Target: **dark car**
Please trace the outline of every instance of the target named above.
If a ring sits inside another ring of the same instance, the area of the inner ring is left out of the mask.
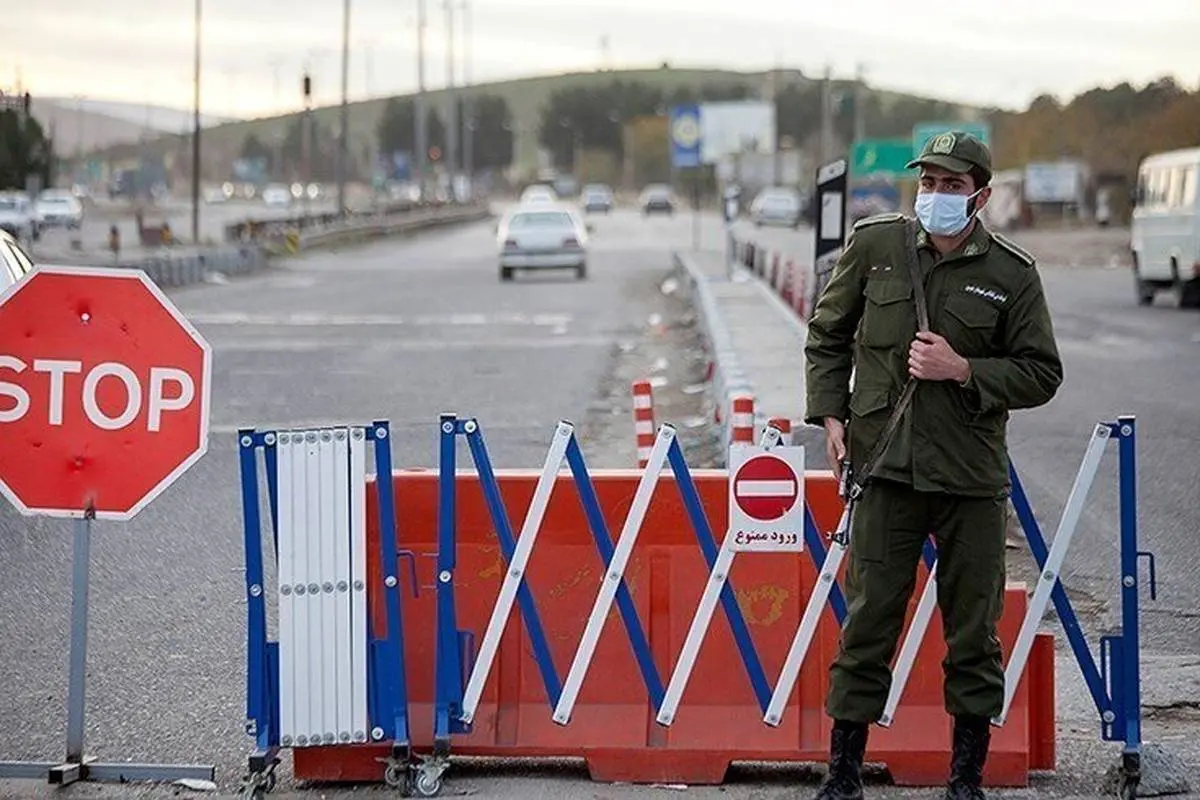
[[[590,184],[584,187],[582,194],[582,205],[585,212],[602,212],[606,214],[612,210],[614,203],[614,197],[612,189],[604,184]]]
[[[665,184],[651,184],[644,188],[639,199],[639,205],[644,216],[653,213],[662,213],[673,214],[675,205],[674,197],[671,188]]]

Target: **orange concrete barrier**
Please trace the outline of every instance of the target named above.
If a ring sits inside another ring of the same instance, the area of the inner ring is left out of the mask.
[[[713,621],[672,727],[659,727],[631,647],[614,609],[599,642],[593,667],[568,726],[555,725],[520,613],[512,613],[470,733],[453,738],[454,753],[507,757],[582,757],[595,780],[720,784],[731,761],[825,762],[830,722],[823,711],[829,664],[837,649],[838,628],[831,611],[825,614],[779,728],[766,727],[726,621]],[[663,474],[625,576],[649,640],[659,674],[669,677],[709,574],[672,477]],[[571,477],[559,478],[526,573],[560,674],[570,665],[603,572]],[[427,750],[432,744],[436,618],[434,596],[437,512],[437,471],[417,470],[394,473],[399,546],[417,553],[421,594],[404,608],[405,649],[415,749]],[[936,617],[922,646],[893,725],[872,730],[867,760],[886,764],[898,785],[939,785],[947,778],[952,722],[943,709],[941,662],[945,649]],[[730,579],[770,682],[775,682],[817,573],[809,556],[745,553],[736,560]],[[1052,636],[1039,636],[1006,725],[995,730],[985,780],[989,786],[1026,786],[1030,770],[1054,767],[1054,649]],[[476,475],[460,471],[457,483],[457,559],[455,590],[459,628],[483,635],[506,569]],[[295,777],[311,781],[382,781],[388,746],[372,744],[293,750]],[[619,531],[641,475],[635,469],[591,472],[610,530]],[[696,470],[692,473],[713,530],[722,537],[727,515],[727,473],[722,470]],[[832,530],[842,507],[829,472],[808,472],[804,489],[820,530]],[[505,504],[514,520],[524,517],[538,477],[537,471],[499,471],[498,476]],[[1009,586],[1000,632],[1007,653],[1014,641],[1027,607],[1024,587]],[[373,626],[384,626],[382,585],[369,584]],[[374,485],[368,494],[369,554],[378,552]]]

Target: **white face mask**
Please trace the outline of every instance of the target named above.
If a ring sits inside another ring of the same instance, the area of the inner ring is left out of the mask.
[[[967,214],[968,203],[979,194],[981,190],[969,196],[941,193],[919,193],[916,197],[914,210],[921,224],[930,234],[947,237],[954,236],[964,230],[975,213]]]

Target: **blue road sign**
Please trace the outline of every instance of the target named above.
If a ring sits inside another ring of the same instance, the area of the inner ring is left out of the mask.
[[[701,166],[701,153],[702,135],[700,121],[700,110],[697,104],[673,106],[670,111],[669,126],[672,165],[677,168],[688,168]]]

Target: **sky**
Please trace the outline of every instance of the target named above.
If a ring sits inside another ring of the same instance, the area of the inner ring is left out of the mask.
[[[1200,80],[1200,1],[1180,0],[1093,3],[1082,0],[988,0],[910,3],[893,0],[756,0],[747,4],[719,0],[469,0],[470,48],[464,48],[462,0],[455,0],[456,82],[493,80],[568,71],[655,66],[665,61],[675,66],[762,70],[778,65],[816,75],[828,66],[835,77],[851,77],[860,64],[868,84],[966,103],[1021,109],[1043,92],[1066,98],[1092,87],[1128,81],[1139,85],[1169,73],[1190,89]],[[126,101],[187,108],[191,107],[195,0],[0,0],[0,88],[21,84],[38,95]],[[300,76],[307,65],[313,72],[315,102],[328,105],[340,99],[342,0],[203,0],[202,110],[241,118],[293,111],[301,105]],[[408,92],[416,88],[416,0],[351,0],[349,93],[351,100]],[[426,86],[436,88],[446,85],[448,57],[445,2],[426,0]]]

